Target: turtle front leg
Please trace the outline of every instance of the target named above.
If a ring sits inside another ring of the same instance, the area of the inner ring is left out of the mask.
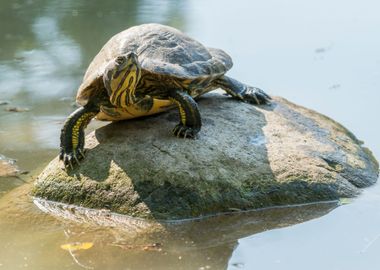
[[[75,111],[67,118],[61,131],[60,142],[60,152],[59,159],[63,161],[65,167],[70,167],[72,170],[74,163],[79,164],[80,159],[84,158],[84,143],[85,141],[84,130],[93,117],[95,117],[99,111],[99,107],[95,106],[87,105],[80,108]]]
[[[223,76],[214,81],[216,86],[221,88],[226,91],[229,95],[242,101],[256,105],[265,104],[270,104],[271,97],[262,90],[258,88],[247,85],[227,76]]]
[[[200,131],[202,123],[201,122],[201,117],[198,108],[197,104],[191,96],[184,92],[177,90],[173,90],[175,91],[170,91],[169,95],[169,99],[177,104],[179,110],[180,122],[173,130],[174,135],[178,137],[187,138],[195,138],[196,134]]]

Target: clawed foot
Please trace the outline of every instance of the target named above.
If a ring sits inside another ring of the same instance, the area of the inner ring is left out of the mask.
[[[74,150],[72,149],[69,151],[65,151],[62,147],[61,149],[59,159],[64,162],[65,169],[69,169],[67,168],[73,169],[74,167],[75,166],[80,164],[80,160],[81,160],[85,157],[83,149],[78,148]]]
[[[63,128],[61,129],[60,144],[60,150],[59,159],[64,162],[65,169],[73,169],[75,165],[79,165],[80,160],[84,158],[84,147],[85,143],[84,130],[93,117],[95,117],[98,113],[100,109],[98,106],[91,103],[88,103],[86,106],[79,108],[70,115],[65,122]]]
[[[242,98],[245,102],[256,105],[266,104],[270,104],[271,102],[271,97],[268,95],[262,90],[258,88],[252,87],[247,87],[247,88],[242,95]]]
[[[199,130],[191,127],[185,126],[181,124],[178,124],[173,130],[173,134],[177,137],[186,138],[190,138],[194,139]]]

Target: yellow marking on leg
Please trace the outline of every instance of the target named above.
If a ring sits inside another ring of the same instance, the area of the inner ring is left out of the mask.
[[[170,100],[177,104],[179,110],[181,122],[184,125],[186,125],[186,113],[179,101],[176,100],[172,98],[170,98]]]
[[[81,128],[85,128],[89,122],[96,114],[97,113],[91,112],[90,113],[86,113],[81,116],[76,122],[72,129],[72,145],[73,149],[76,149],[79,143],[79,133],[81,129]]]

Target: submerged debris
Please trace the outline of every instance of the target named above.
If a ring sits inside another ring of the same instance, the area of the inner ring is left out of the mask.
[[[334,84],[329,87],[330,90],[334,90],[339,88],[342,86],[339,84]]]
[[[29,108],[15,107],[9,107],[5,108],[5,111],[12,112],[26,112],[30,110]]]
[[[144,245],[137,245],[121,243],[113,243],[109,245],[119,247],[125,250],[135,250],[137,249],[145,251],[157,251],[161,252],[162,250],[162,246],[164,246],[160,243],[156,243]]]
[[[330,50],[331,50],[332,46],[333,45],[328,45],[330,46],[323,47],[319,47],[314,50],[315,53],[317,54],[321,54],[325,53]]]
[[[10,102],[9,101],[1,100],[0,101],[0,105],[8,105]]]
[[[324,53],[328,50],[325,48],[321,48],[323,47],[315,49],[315,53]]]

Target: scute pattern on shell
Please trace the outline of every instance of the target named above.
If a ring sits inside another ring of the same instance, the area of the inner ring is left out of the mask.
[[[103,47],[90,64],[86,72],[82,83],[78,90],[77,98],[78,104],[85,105],[87,102],[88,92],[100,87],[104,70],[108,63],[118,56],[126,53],[132,51],[137,53],[142,68],[151,72],[157,74],[186,79],[195,79],[201,77],[207,77],[221,75],[228,71],[232,66],[232,60],[229,55],[222,50],[213,48],[207,48],[197,41],[191,38],[174,28],[157,24],[145,24],[132,27],[113,36]]]

